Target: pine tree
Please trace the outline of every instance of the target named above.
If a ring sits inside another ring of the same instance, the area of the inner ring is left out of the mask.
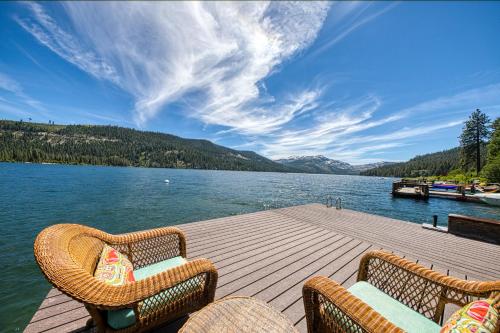
[[[492,133],[489,144],[488,145],[488,162],[500,156],[500,117],[499,117],[493,122],[492,127]]]
[[[493,131],[491,137],[490,141],[488,145],[488,154],[487,163],[483,171],[483,175],[491,182],[500,182],[500,118],[497,118],[494,122],[492,126]]]
[[[484,146],[485,141],[488,137],[490,132],[488,127],[490,120],[487,115],[481,112],[480,109],[476,109],[470,116],[468,120],[464,124],[462,133],[460,137],[461,155],[461,162],[463,170],[468,170],[475,160],[477,174],[479,174],[481,167],[481,146]]]

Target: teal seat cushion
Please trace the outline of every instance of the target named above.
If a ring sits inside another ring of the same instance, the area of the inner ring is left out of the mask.
[[[152,276],[164,271],[187,263],[186,259],[180,256],[173,258],[134,270],[134,276],[136,281],[142,280],[150,276]],[[135,322],[135,315],[133,309],[124,309],[120,310],[116,310],[108,311],[108,317],[107,319],[108,325],[114,329],[121,329],[133,325]],[[181,288],[184,282],[169,289],[168,290],[169,294],[166,298],[166,302],[175,300],[186,288]],[[151,304],[158,304],[158,302],[148,302],[149,298],[144,301],[144,306],[147,306]],[[166,291],[161,294],[165,294],[168,292]],[[156,296],[154,296],[149,299],[152,299]]]
[[[142,280],[150,276],[152,276],[174,267],[180,266],[188,262],[186,259],[180,256],[178,256],[167,260],[163,261],[147,266],[141,268],[133,271],[133,273],[136,280]]]
[[[441,327],[436,323],[391,297],[365,281],[359,281],[349,288],[348,287],[349,292],[362,300],[380,314],[395,325],[409,333],[430,333],[439,332]]]

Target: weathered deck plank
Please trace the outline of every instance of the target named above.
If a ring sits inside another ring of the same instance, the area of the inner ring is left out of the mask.
[[[218,268],[221,269],[230,266],[240,263],[246,259],[250,258],[254,258],[263,254],[271,256],[269,253],[281,252],[293,247],[299,246],[312,240],[318,240],[321,236],[325,234],[324,231],[317,228],[304,228],[302,233],[288,234],[283,237],[279,237],[259,244],[255,246],[245,248],[245,251],[238,251],[236,250],[230,253],[225,253],[211,257],[213,262],[216,263]]]
[[[337,219],[328,218],[330,214],[327,208],[316,206],[306,213],[302,210],[297,210],[293,212],[285,211],[281,212],[288,216],[292,214],[303,221],[332,229],[347,235],[353,235],[357,238],[371,243],[378,244],[385,248],[427,259],[432,262],[441,262],[461,273],[472,273],[485,279],[491,278],[495,273],[495,262],[500,261],[500,254],[495,253],[479,261],[475,260],[479,257],[484,257],[484,252],[490,244],[480,242],[473,248],[467,247],[468,251],[463,251],[465,245],[470,244],[471,240],[423,229],[418,224],[404,223],[397,223],[397,220],[346,210],[336,211]]]
[[[216,295],[223,297],[238,294],[256,296],[263,290],[273,287],[275,283],[286,277],[323,258],[334,251],[340,251],[345,245],[349,247],[350,241],[344,238],[338,239],[325,240],[307,249],[294,253],[294,255],[287,256],[268,265],[255,269],[251,266],[245,269],[245,273],[237,275],[233,274],[231,282],[223,285],[217,290]]]
[[[293,258],[290,260],[297,260],[298,255],[300,255],[304,249],[314,248],[315,246],[320,245],[324,242],[330,242],[340,240],[342,236],[328,232],[327,234],[320,236],[313,235],[304,241],[299,242],[298,240],[289,245],[276,248],[265,248],[257,254],[252,256],[248,256],[239,260],[232,260],[236,258],[229,259],[219,262],[218,268],[219,276],[224,276],[228,274],[239,272],[246,269],[256,270],[287,258]]]
[[[187,234],[189,258],[206,257],[214,262],[219,272],[219,282],[216,297],[231,295],[249,295],[265,300],[292,320],[300,332],[306,331],[301,292],[302,285],[308,278],[318,275],[328,276],[348,287],[355,282],[360,258],[366,251],[383,248],[421,263],[426,266],[460,278],[484,280],[500,280],[500,246],[476,241],[422,229],[419,225],[378,216],[347,210],[337,210],[317,204],[312,204],[178,225]],[[52,288],[26,328],[26,332],[84,332],[88,316],[82,305]],[[161,331],[176,331],[184,320],[179,320]]]
[[[371,245],[365,246],[367,243],[362,243],[351,251],[351,255],[335,262],[308,276],[307,276],[295,284],[302,286],[309,277],[319,275],[326,276],[340,283],[346,287],[350,287],[356,280],[357,270],[359,265],[359,261],[364,253],[370,250],[377,249]],[[286,292],[279,296],[279,300],[273,299],[270,303],[274,306],[279,306],[279,301],[282,305],[287,304],[282,311],[287,316],[296,324],[305,319],[305,315],[301,292],[300,288],[289,288]]]

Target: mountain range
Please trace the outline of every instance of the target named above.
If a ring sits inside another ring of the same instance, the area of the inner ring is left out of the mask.
[[[372,169],[393,164],[395,162],[381,162],[358,165],[352,165],[346,162],[341,161],[328,158],[322,155],[318,155],[314,156],[292,156],[288,158],[274,160],[277,162],[302,172],[310,173],[333,174],[341,174],[354,175]]]

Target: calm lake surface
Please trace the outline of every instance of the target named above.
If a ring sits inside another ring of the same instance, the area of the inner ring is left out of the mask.
[[[126,232],[294,205],[325,201],[327,195],[343,197],[343,207],[418,223],[431,222],[433,213],[438,215],[440,224],[446,224],[447,213],[454,213],[495,218],[500,218],[500,209],[482,204],[464,203],[442,199],[431,199],[427,202],[392,198],[390,192],[393,179],[356,176],[295,174],[245,172],[134,168],[0,163],[0,220],[2,231],[0,246],[0,265],[2,272],[0,330],[11,331],[22,331],[50,288],[35,264],[32,249],[34,239],[38,232],[51,224],[70,221],[88,225],[113,233]]]

